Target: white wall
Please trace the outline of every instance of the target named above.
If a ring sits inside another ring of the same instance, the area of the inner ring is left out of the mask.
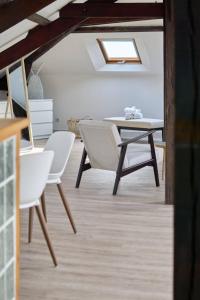
[[[120,78],[117,76],[101,74],[97,76],[77,75],[70,76],[66,74],[61,76],[50,74],[42,77],[45,93],[45,98],[54,98],[54,129],[66,129],[66,120],[72,117],[80,118],[88,115],[95,119],[100,119],[111,116],[119,116],[123,115],[123,109],[125,106],[134,105],[142,109],[142,111],[145,117],[159,118],[163,118],[163,82],[162,77],[158,75],[150,76],[139,76],[135,77],[129,76],[130,77],[124,76]]]
[[[122,34],[113,34],[75,34],[68,37],[50,51],[37,62],[38,67],[43,61],[45,64],[41,76],[44,88],[45,98],[54,98],[54,130],[66,129],[66,122],[68,118],[75,117],[79,118],[89,114],[92,118],[99,119],[111,116],[119,116],[123,114],[123,107],[130,105],[134,105],[141,109],[145,117],[159,118],[163,118],[163,40],[162,33],[146,33]],[[139,40],[143,47],[142,51],[148,55],[149,69],[147,72],[100,72],[96,71],[92,63],[88,49],[89,45],[101,37],[132,37]]]

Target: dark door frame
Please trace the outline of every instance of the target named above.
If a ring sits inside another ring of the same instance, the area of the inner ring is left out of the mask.
[[[165,109],[167,152],[167,167],[166,178],[167,182],[166,199],[175,203],[174,223],[174,300],[200,300],[200,17],[200,0],[165,0],[165,98]]]

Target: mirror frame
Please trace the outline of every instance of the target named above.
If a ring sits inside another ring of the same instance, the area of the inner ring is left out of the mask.
[[[29,99],[27,81],[25,67],[24,58],[22,58],[21,61],[22,72],[23,84],[25,100],[25,106],[28,122],[28,129],[30,142],[32,146],[33,147],[34,147],[33,134],[31,121],[30,110]],[[6,70],[6,74],[8,90],[7,102],[5,114],[5,118],[8,118],[8,113],[10,108],[10,110],[11,118],[14,119],[15,118],[13,110],[12,95],[12,90],[10,78],[10,74],[9,67],[7,67]]]

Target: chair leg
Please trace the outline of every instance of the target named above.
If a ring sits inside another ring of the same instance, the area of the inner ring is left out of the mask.
[[[76,184],[76,186],[74,187],[79,188],[82,176],[82,174],[84,170],[84,165],[86,160],[87,154],[87,153],[85,149],[84,147],[82,157],[80,165],[77,179]]]
[[[34,212],[34,211],[33,207],[30,207],[29,210],[29,219],[28,234],[28,243],[31,243],[32,239],[33,222]]]
[[[155,180],[157,188],[159,186],[160,186],[159,180],[159,176],[157,164],[156,160],[155,159],[153,165]]]
[[[121,149],[119,161],[116,173],[116,177],[113,191],[113,195],[116,195],[117,193],[119,183],[121,178],[123,165],[124,164],[125,154],[126,156],[127,145],[126,145],[121,148]]]
[[[46,222],[47,222],[47,218],[46,207],[45,194],[44,190],[41,196],[41,202],[43,214]]]
[[[159,180],[159,176],[157,164],[157,160],[155,150],[153,136],[153,134],[150,134],[148,137],[150,145],[152,158],[153,160],[153,164],[152,162],[153,166],[155,179],[156,185],[157,187],[160,186]]]
[[[118,187],[120,180],[120,176],[117,172],[116,175],[115,182],[113,190],[113,195],[116,195],[117,193]]]
[[[57,184],[57,186],[59,193],[61,197],[61,199],[65,208],[67,214],[72,227],[75,234],[76,234],[77,230],[76,229],[75,224],[73,220],[73,219],[69,206],[67,202],[67,200],[64,194],[61,183],[59,184]]]
[[[51,243],[49,235],[47,229],[46,223],[42,212],[41,211],[40,207],[39,206],[35,206],[35,207],[38,217],[43,233],[49,249],[54,265],[57,266],[57,262],[55,254]]]

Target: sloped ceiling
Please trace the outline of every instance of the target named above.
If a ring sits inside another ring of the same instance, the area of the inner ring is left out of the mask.
[[[20,22],[16,25],[12,27],[0,34],[0,52],[4,51],[6,49],[20,40],[24,38],[25,38],[28,33],[28,31],[37,26],[38,24],[34,22],[30,21],[26,19]],[[50,20],[52,20],[52,18],[59,10],[60,9],[70,2],[72,0],[58,0],[56,1],[39,11],[38,10],[38,14]],[[59,18],[59,15],[55,16]]]
[[[161,74],[163,71],[163,32],[151,32],[147,33],[95,33],[83,34],[75,33],[77,34],[72,34],[63,40],[38,60],[34,63],[33,67],[37,69],[43,63],[42,73],[50,75],[53,74],[69,74],[69,76],[74,74],[78,75],[97,74],[98,72],[96,71],[91,59],[89,50],[93,51],[93,47],[99,47],[97,41],[96,43],[97,38],[135,38],[140,54],[145,55],[149,63],[148,66],[150,73],[157,73]]]
[[[26,37],[29,31],[39,25],[31,20],[25,19],[16,25],[5,31],[0,34],[0,53],[18,42]],[[69,53],[67,56],[67,58],[63,56],[64,62],[68,60],[71,62],[73,59],[71,58],[70,51],[69,43],[75,43],[75,46],[78,50],[79,46],[82,50],[82,54],[77,52],[77,57],[81,57],[84,52],[88,59],[88,55],[86,50],[87,46],[87,42],[92,38],[95,40],[96,36],[88,35],[90,36],[76,34],[66,38],[63,42],[55,48],[57,52],[63,47],[65,47]],[[52,3],[36,13],[42,16],[51,21],[55,20],[55,19],[59,18],[59,10],[66,5],[71,2],[76,3],[81,3],[88,2],[85,0],[78,0],[74,1],[68,0],[57,0]],[[154,20],[150,21],[146,21],[123,23],[117,23],[117,26],[133,26],[158,25],[162,25],[164,21],[160,20]],[[161,3],[164,1],[144,0],[119,0],[115,3],[154,3],[156,2]],[[55,50],[53,50],[46,56],[45,61],[53,53],[55,53]],[[58,65],[54,66],[52,65],[52,68],[56,70]],[[64,64],[60,64],[61,70]],[[58,57],[59,61],[62,55]],[[93,70],[92,66],[89,71]],[[121,34],[117,34],[118,36],[122,36]],[[116,24],[112,24],[113,27]],[[0,72],[0,76],[3,74]],[[88,66],[90,63],[88,61]]]
[[[37,26],[38,24],[35,23],[26,19],[14,26],[0,34],[0,52],[4,51],[6,49],[20,40],[24,38],[25,38],[28,33],[28,31]],[[42,16],[51,21],[54,20],[59,17],[59,10],[71,1],[72,0],[58,0],[56,1],[39,11],[37,13]],[[118,3],[151,3],[156,2],[152,0],[119,0],[115,2]],[[83,3],[87,1],[85,0],[76,0],[78,1],[74,1],[74,3]],[[157,20],[154,24],[158,25],[162,24],[161,20]],[[162,3],[164,1],[157,1]],[[132,26],[133,23],[128,24]]]

